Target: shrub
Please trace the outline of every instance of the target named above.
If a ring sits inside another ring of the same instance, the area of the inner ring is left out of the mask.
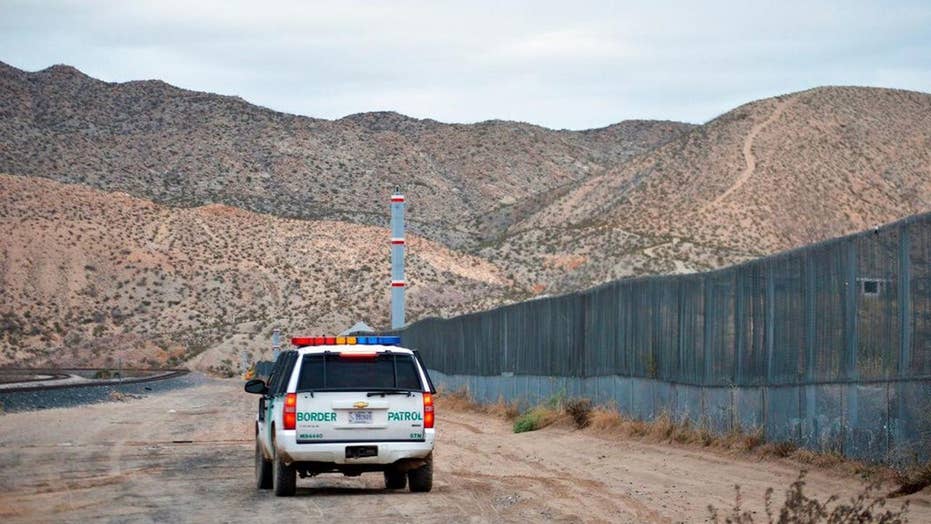
[[[123,393],[119,391],[114,390],[110,392],[108,398],[112,401],[119,401],[121,402],[127,400],[127,396]]]
[[[544,404],[536,406],[515,419],[513,427],[515,433],[538,430],[565,418],[566,414],[562,409],[555,409],[550,406],[550,401]]]
[[[586,427],[590,424],[591,420],[592,405],[591,400],[580,398],[570,400],[566,403],[565,410],[571,417],[575,425],[578,429],[582,429]]]
[[[788,457],[794,453],[798,448],[795,444],[790,442],[784,441],[780,441],[772,444],[770,448],[772,453],[776,456],[782,458]]]
[[[908,495],[915,493],[931,485],[931,461],[921,466],[913,469],[909,471],[901,472],[897,475],[897,481],[901,484],[899,488],[889,495],[893,497]]]
[[[516,418],[513,425],[513,429],[514,433],[519,433],[533,431],[539,429],[541,426],[541,417],[535,410],[531,410]]]
[[[766,518],[765,522],[782,524],[797,523],[813,524],[818,523],[873,523],[894,524],[907,522],[908,501],[898,510],[884,509],[888,497],[878,494],[879,483],[872,483],[847,503],[837,503],[838,497],[833,495],[822,501],[804,493],[806,471],[802,470],[796,479],[786,491],[785,499],[777,514],[773,512],[772,502],[773,488],[767,489],[764,498]],[[708,505],[711,521],[715,523],[751,524],[755,522],[752,512],[741,509],[742,500],[739,485],[735,485],[735,505],[724,515],[712,505]]]

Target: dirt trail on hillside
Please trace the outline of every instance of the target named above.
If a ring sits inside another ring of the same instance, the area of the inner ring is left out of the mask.
[[[703,212],[721,203],[742,186],[752,177],[756,167],[756,159],[752,150],[755,139],[759,133],[778,119],[795,98],[786,98],[786,99],[778,101],[777,106],[766,120],[752,127],[744,140],[742,151],[745,162],[745,167],[734,183],[726,191],[704,206],[701,210]]]
[[[315,517],[329,521],[395,522],[400,521],[522,521],[701,522],[707,519],[709,502],[723,509],[733,504],[733,484],[741,484],[745,507],[762,513],[763,491],[774,486],[778,498],[797,473],[797,467],[782,461],[755,461],[689,448],[647,444],[627,439],[613,440],[561,427],[514,435],[505,421],[469,412],[445,411],[440,400],[434,491],[428,494],[385,491],[380,473],[353,478],[329,475],[298,481],[297,497],[282,500],[253,486],[253,432],[251,421],[256,398],[241,392],[241,382],[230,380],[126,402],[0,416],[0,520],[9,521],[217,521],[280,522]],[[856,479],[816,471],[808,476],[812,493],[850,495],[860,486]],[[913,522],[931,521],[931,495],[926,492],[911,497]]]

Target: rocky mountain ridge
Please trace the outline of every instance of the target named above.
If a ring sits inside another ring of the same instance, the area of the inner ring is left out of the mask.
[[[194,361],[204,368],[228,369],[240,351],[262,347],[272,325],[301,331],[335,331],[361,318],[380,328],[387,326],[387,198],[397,183],[407,195],[411,228],[409,320],[466,312],[528,298],[580,289],[616,278],[707,270],[863,229],[931,209],[931,94],[851,86],[820,88],[747,103],[701,126],[672,122],[630,121],[587,131],[552,130],[524,123],[497,121],[451,125],[387,112],[361,113],[332,121],[278,113],[232,97],[183,90],[160,81],[105,83],[62,65],[31,74],[0,63],[0,173],[0,325],[0,364],[36,357],[56,362]]]

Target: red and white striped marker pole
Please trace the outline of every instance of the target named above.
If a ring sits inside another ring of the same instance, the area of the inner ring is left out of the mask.
[[[404,252],[405,245],[404,212],[405,199],[398,186],[391,198],[391,311],[391,329],[401,329],[405,323],[405,297]]]

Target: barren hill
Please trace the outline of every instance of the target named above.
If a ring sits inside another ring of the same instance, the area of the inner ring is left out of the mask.
[[[931,94],[872,88],[820,88],[745,104],[701,126],[671,122],[629,121],[589,131],[555,131],[524,123],[493,121],[466,125],[414,119],[390,112],[364,113],[330,121],[273,112],[236,98],[183,90],[158,81],[104,83],[63,65],[31,74],[0,63],[0,173],[0,206],[0,364],[38,352],[43,360],[100,363],[109,359],[179,361],[200,353],[200,365],[226,367],[239,351],[263,347],[271,326],[328,332],[362,318],[379,326],[387,324],[386,198],[397,182],[409,196],[411,223],[409,320],[468,311],[542,294],[574,290],[619,277],[709,269],[869,227],[931,209]],[[59,352],[65,342],[74,353]]]
[[[447,124],[384,112],[353,115],[334,121],[284,114],[246,103],[242,99],[180,89],[158,81],[105,83],[67,66],[55,66],[30,74],[0,62],[0,172],[45,177],[64,182],[85,184],[107,191],[121,191],[174,206],[192,206],[215,202],[278,216],[351,221],[379,225],[388,193],[399,183],[410,196],[409,218],[415,231],[451,246],[467,246],[494,235],[546,202],[537,197],[601,173],[636,154],[648,150],[694,127],[685,123],[636,121],[584,132],[555,131],[523,123],[495,121],[469,125]]]
[[[589,179],[528,218],[512,226],[503,241],[482,253],[489,258],[514,258],[535,243],[542,243],[552,252],[573,260],[572,271],[546,272],[534,278],[561,290],[603,281],[608,276],[709,268],[850,233],[931,209],[931,94],[874,88],[832,87],[816,89],[748,103],[625,163],[618,168]]]
[[[0,360],[0,364],[28,359],[34,366],[43,362],[113,365],[119,357],[125,365],[144,362],[179,362],[212,347],[202,359],[204,366],[226,367],[222,359],[238,361],[239,351],[268,347],[266,340],[273,326],[284,326],[285,332],[323,333],[360,319],[386,326],[388,297],[387,229],[339,222],[282,219],[217,204],[187,209],[170,208],[120,193],[107,193],[37,178],[0,175]],[[478,258],[458,253],[414,235],[410,240],[408,305],[410,316],[450,314],[492,306],[519,292],[499,268]]]

